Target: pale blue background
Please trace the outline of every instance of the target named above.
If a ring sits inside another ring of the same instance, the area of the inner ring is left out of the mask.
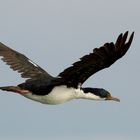
[[[111,91],[113,95],[118,97],[121,99],[121,103],[111,102],[100,102],[84,100],[80,100],[72,101],[62,105],[54,106],[44,105],[27,99],[17,94],[0,91],[0,139],[5,140],[60,140],[75,140],[79,139],[84,140],[86,139],[91,140],[139,140],[140,136],[140,85],[140,77],[139,73],[140,69],[140,0],[0,0],[0,41],[14,49],[24,54],[34,61],[53,75],[56,75],[64,69],[84,55],[91,52],[93,48],[98,47],[109,41],[115,41],[118,35],[122,32],[129,30],[130,32],[135,31],[135,37],[132,45],[125,57],[118,61],[111,67],[98,73],[89,79],[83,86],[102,87]],[[24,81],[17,72],[14,72],[0,60],[0,86],[11,85],[16,85]]]

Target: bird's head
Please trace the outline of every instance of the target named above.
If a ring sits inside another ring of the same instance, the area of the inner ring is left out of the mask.
[[[120,99],[117,98],[112,96],[113,95],[109,94],[111,93],[106,90],[101,88],[83,88],[84,93],[88,95],[86,96],[90,98],[88,99],[102,100],[111,100],[115,101],[120,102]]]

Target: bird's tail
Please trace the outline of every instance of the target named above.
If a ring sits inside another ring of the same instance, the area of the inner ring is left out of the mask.
[[[6,91],[10,91],[14,92],[20,89],[18,88],[20,87],[14,86],[6,86],[4,87],[0,87],[0,89]]]
[[[22,94],[29,93],[29,91],[24,89],[19,88],[21,87],[15,86],[6,86],[4,87],[0,87],[0,90],[13,92]]]

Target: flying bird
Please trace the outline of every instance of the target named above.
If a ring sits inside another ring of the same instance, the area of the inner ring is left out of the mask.
[[[60,104],[73,99],[80,99],[103,100],[109,100],[120,101],[119,99],[114,97],[107,90],[100,88],[82,87],[83,83],[91,76],[97,72],[112,65],[118,59],[125,55],[131,44],[134,36],[134,31],[130,36],[128,40],[128,31],[123,33],[119,35],[115,43],[111,42],[112,43],[106,43],[99,48],[94,48],[90,54],[84,56],[77,62],[76,62],[71,66],[67,68],[56,77],[52,76],[24,55],[12,49],[1,43],[0,44],[0,55],[2,60],[8,65],[10,65],[10,68],[20,73],[22,78],[26,78],[25,82],[20,84],[16,86],[10,86],[0,87],[1,90],[13,92],[17,93],[25,97],[38,102],[45,104],[53,104],[51,105]]]

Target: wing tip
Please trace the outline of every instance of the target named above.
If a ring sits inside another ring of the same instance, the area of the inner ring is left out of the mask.
[[[121,49],[119,50],[121,51],[120,56],[121,57],[126,54],[126,53],[130,47],[133,40],[134,34],[134,32],[132,32],[127,42],[126,43],[127,37],[129,32],[127,31],[126,31],[123,36],[122,41],[123,42],[120,46]]]
[[[133,40],[135,32],[133,31],[131,35],[129,41],[130,43],[130,45]]]

